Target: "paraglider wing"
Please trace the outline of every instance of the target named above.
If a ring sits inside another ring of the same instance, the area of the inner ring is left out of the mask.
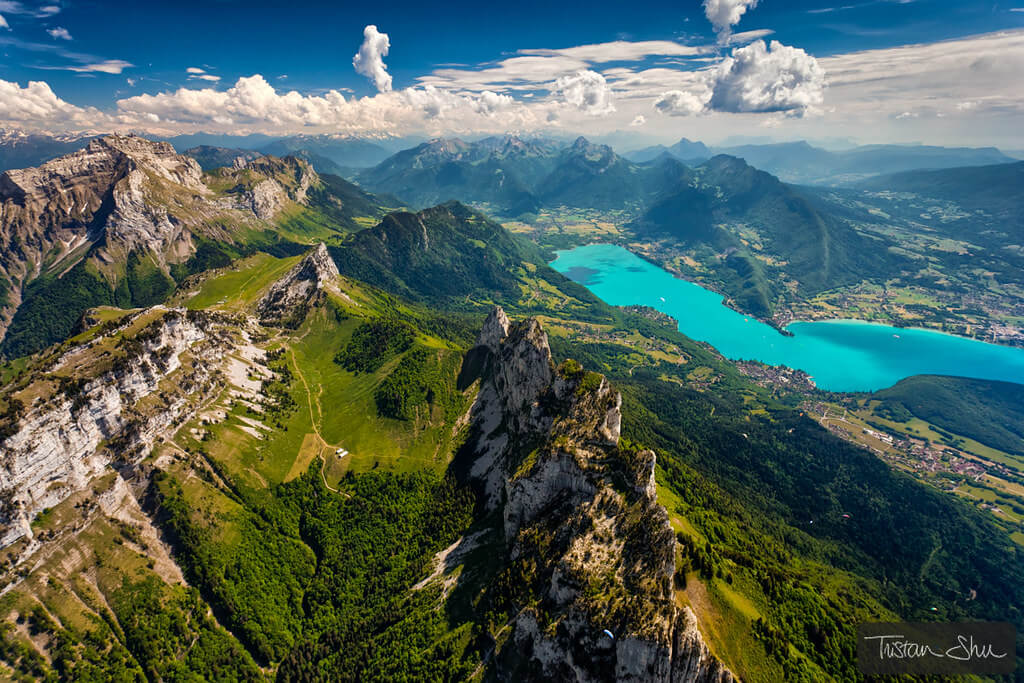
[[[613,633],[607,629],[606,628],[603,632],[603,633],[613,640],[615,639],[615,637]]]

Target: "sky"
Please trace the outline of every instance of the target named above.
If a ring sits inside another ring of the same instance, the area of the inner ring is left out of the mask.
[[[1024,0],[969,2],[954,0],[712,0],[681,2],[586,2],[446,3],[244,2],[235,0],[120,2],[93,0],[0,0],[0,128],[55,132],[134,130],[168,135],[201,131],[246,134],[340,133],[363,136],[522,134],[626,135],[638,142],[673,142],[682,137],[713,143],[739,138],[806,139],[999,146],[1011,150],[1024,149]]]

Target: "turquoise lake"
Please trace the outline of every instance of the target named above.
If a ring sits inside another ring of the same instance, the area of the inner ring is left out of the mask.
[[[720,295],[677,277],[618,246],[597,244],[558,252],[552,267],[585,287],[611,305],[646,305],[678,319],[680,331],[691,338],[709,343],[732,360],[756,360],[773,365],[784,365],[806,371],[820,388],[832,391],[869,391],[889,387],[905,377],[921,374],[953,375],[1024,383],[1024,350],[981,342],[939,332],[847,320],[793,323],[786,328],[793,336],[784,336],[768,325],[726,307]]]

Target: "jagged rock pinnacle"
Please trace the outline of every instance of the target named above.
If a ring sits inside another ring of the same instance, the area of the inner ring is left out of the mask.
[[[257,307],[257,311],[263,324],[286,325],[290,322],[300,322],[307,309],[327,283],[339,276],[339,272],[324,243],[320,243],[282,278],[272,285]]]
[[[488,348],[492,351],[497,352],[501,343],[508,335],[510,324],[509,319],[502,308],[496,305],[486,319],[477,340],[477,346],[484,346]]]
[[[655,453],[620,444],[621,396],[603,376],[568,361],[555,370],[546,333],[533,317],[511,324],[500,306],[490,312],[467,364],[480,370],[481,386],[471,413],[474,434],[469,476],[481,485],[488,509],[500,511],[509,561],[527,563],[538,587],[513,621],[507,658],[497,655],[499,680],[507,662],[509,679],[524,656],[539,675],[533,680],[630,681],[729,683],[732,675],[713,657],[698,632],[693,614],[677,609],[672,581],[675,573],[675,536],[666,510],[657,501]],[[618,621],[613,644],[602,633],[613,595],[630,595],[631,607]],[[612,587],[597,597],[583,590],[599,581]],[[538,539],[542,539],[544,553],[536,554]]]

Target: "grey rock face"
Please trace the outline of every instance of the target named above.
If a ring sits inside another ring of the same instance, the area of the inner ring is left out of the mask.
[[[497,353],[503,340],[508,336],[509,329],[511,324],[507,316],[501,307],[495,307],[485,320],[482,328],[477,340],[477,346],[487,347],[492,352]]]
[[[320,180],[310,165],[302,160],[260,157],[233,170],[240,176],[232,179],[247,190],[221,197],[207,186],[197,160],[176,153],[170,145],[134,136],[112,135],[92,140],[87,147],[34,168],[10,170],[0,174],[0,273],[11,285],[6,301],[0,307],[0,338],[21,302],[23,286],[45,273],[62,274],[92,246],[91,258],[112,278],[132,251],[152,256],[158,266],[166,272],[172,263],[181,263],[194,253],[196,235],[222,240],[232,239],[230,227],[273,220],[289,202],[305,203],[310,188]]]
[[[156,331],[137,355],[128,359],[122,368],[105,373],[87,383],[76,398],[61,396],[54,402],[31,409],[20,423],[18,431],[1,444],[0,491],[11,497],[18,507],[18,512],[0,539],[1,548],[24,536],[32,536],[29,521],[42,509],[56,505],[75,491],[83,489],[93,477],[103,472],[111,462],[112,452],[108,449],[99,449],[100,443],[125,434],[132,405],[158,390],[160,381],[180,367],[179,355],[207,336],[203,329],[180,311],[169,311]],[[167,426],[183,406],[177,405],[134,426],[124,446],[130,449],[149,449],[158,430]]]
[[[280,280],[273,284],[267,293],[260,301],[257,307],[257,311],[262,323],[276,325],[293,321],[304,316],[306,308],[313,304],[320,291],[329,283],[339,276],[339,272],[325,245],[320,243]]]
[[[654,452],[620,450],[621,396],[602,376],[553,368],[547,336],[534,318],[512,324],[499,307],[488,316],[472,354],[486,353],[488,358],[471,418],[475,427],[477,456],[470,473],[483,483],[489,507],[501,509],[510,563],[527,557],[543,588],[515,618],[512,640],[517,652],[495,658],[497,678],[504,679],[523,652],[530,658],[529,679],[591,681],[603,680],[638,681],[725,683],[733,678],[711,654],[698,631],[693,613],[676,609],[674,592],[675,538],[666,510],[657,502]],[[583,587],[601,584],[604,595],[584,594]],[[544,554],[537,555],[537,539],[543,539]],[[629,491],[621,490],[621,477],[626,476]],[[604,635],[605,628],[614,629],[614,640]]]
[[[671,683],[732,683],[735,679],[732,673],[721,664],[710,652],[699,631],[696,617],[689,607],[685,607],[679,611],[675,626],[672,664]]]

